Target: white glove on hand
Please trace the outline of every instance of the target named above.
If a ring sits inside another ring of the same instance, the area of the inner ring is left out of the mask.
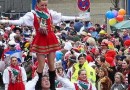
[[[8,24],[10,22],[7,20],[0,20],[0,24]]]

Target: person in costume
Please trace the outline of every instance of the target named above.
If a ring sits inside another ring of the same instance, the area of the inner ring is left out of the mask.
[[[90,82],[87,77],[86,70],[85,69],[81,69],[80,71],[79,69],[78,76],[78,80],[75,84],[74,82],[75,88],[75,90],[96,90],[96,88],[93,84],[92,86],[91,80]]]
[[[78,63],[75,63],[73,66],[73,73],[71,78],[71,82],[73,82],[73,83],[77,81],[78,79],[78,74],[79,70],[84,69],[86,70],[86,75],[89,80],[90,80],[93,85],[95,85],[96,77],[96,73],[94,69],[90,66],[89,67],[88,63],[86,59],[86,55],[84,54],[80,54],[78,57]]]
[[[36,53],[37,57],[37,59],[39,63],[38,67],[42,68],[38,71],[36,72],[42,73],[44,66],[45,61],[45,57],[47,57],[48,61],[49,71],[49,77],[51,85],[51,90],[55,90],[54,87],[55,87],[54,82],[55,84],[55,70],[54,65],[55,51],[59,50],[60,49],[60,45],[54,33],[53,26],[53,24],[56,24],[60,22],[60,21],[64,21],[71,20],[80,19],[79,17],[69,16],[62,16],[61,13],[57,13],[56,11],[50,10],[47,8],[48,0],[37,0],[36,8],[30,12],[27,13],[22,17],[18,20],[0,20],[0,23],[6,23],[15,25],[32,26],[34,27],[36,31],[36,35],[34,37],[31,47],[31,51]]]
[[[10,64],[11,62],[10,66],[5,69],[3,73],[3,81],[5,85],[5,90],[25,90],[25,86],[27,78],[26,73],[24,68],[19,66],[18,63],[17,57],[11,57],[11,61]]]

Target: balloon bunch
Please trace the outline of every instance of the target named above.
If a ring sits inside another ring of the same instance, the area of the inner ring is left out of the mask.
[[[106,12],[106,16],[109,20],[109,25],[112,26],[116,24],[118,22],[120,22],[124,20],[124,16],[126,13],[127,12],[123,9],[118,10],[120,11],[115,10],[109,11]]]

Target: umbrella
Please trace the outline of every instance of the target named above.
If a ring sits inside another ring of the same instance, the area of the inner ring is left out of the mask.
[[[120,22],[114,25],[113,27],[117,29],[130,29],[130,20],[126,20],[121,22]]]

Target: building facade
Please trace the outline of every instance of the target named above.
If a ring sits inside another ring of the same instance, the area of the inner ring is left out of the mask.
[[[31,8],[31,0],[0,0],[0,12],[26,12],[30,10]]]

